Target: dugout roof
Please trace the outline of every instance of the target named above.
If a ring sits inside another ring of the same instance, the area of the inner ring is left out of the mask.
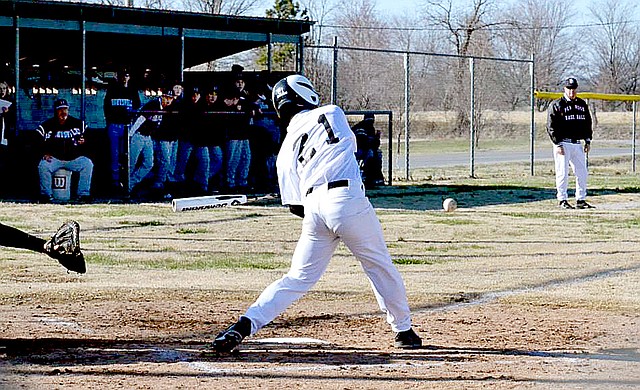
[[[5,66],[14,62],[17,56],[21,72],[33,67],[83,68],[83,51],[87,69],[115,70],[119,66],[125,65],[138,69],[153,68],[175,75],[183,63],[185,68],[204,63],[267,44],[284,42],[299,43],[302,35],[309,32],[313,22],[308,21],[219,15],[122,7],[92,4],[47,1],[3,0],[0,4],[0,37],[5,48],[13,48],[13,42],[21,42],[16,56],[11,49],[2,51],[0,55]]]

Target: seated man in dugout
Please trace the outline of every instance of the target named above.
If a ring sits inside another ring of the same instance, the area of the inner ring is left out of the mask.
[[[77,200],[82,203],[91,202],[90,189],[94,164],[87,155],[84,136],[85,128],[83,121],[69,115],[69,103],[64,99],[59,99],[54,102],[54,116],[41,124],[36,130],[42,138],[42,158],[39,163],[38,168],[40,180],[40,203],[49,203],[53,200],[52,185],[53,175],[57,170],[62,168],[79,174],[77,190]]]

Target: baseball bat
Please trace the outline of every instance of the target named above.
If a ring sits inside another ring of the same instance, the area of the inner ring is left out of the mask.
[[[243,204],[247,203],[247,195],[215,195],[211,196],[206,196],[172,199],[172,209],[174,212],[181,211],[185,211],[209,209]]]

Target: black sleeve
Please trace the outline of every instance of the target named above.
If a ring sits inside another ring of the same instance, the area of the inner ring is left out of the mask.
[[[30,234],[13,227],[6,225],[0,224],[0,244],[1,246],[27,249],[38,252],[44,252],[44,243],[47,241],[43,239]]]
[[[300,205],[288,205],[289,209],[289,211],[293,214],[302,218],[304,218],[304,206]]]
[[[587,121],[586,120],[585,139],[586,143],[590,143],[592,139],[593,135],[593,122],[589,107],[586,102],[584,103],[585,109],[585,113]]]
[[[546,128],[549,136],[552,142],[557,145],[560,141],[559,136],[559,131],[558,127],[561,120],[559,110],[559,101],[554,101],[548,109],[547,127]]]

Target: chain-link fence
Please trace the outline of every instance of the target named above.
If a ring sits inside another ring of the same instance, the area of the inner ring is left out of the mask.
[[[495,58],[488,56],[462,56],[437,53],[375,49],[339,46],[335,38],[333,46],[309,45],[305,47],[305,74],[312,79],[326,101],[337,104],[347,110],[387,110],[392,112],[394,145],[393,156],[389,155],[393,174],[399,179],[410,180],[416,169],[440,168],[450,166],[467,166],[470,176],[475,176],[484,164],[497,164],[511,162],[523,162],[523,169],[533,176],[537,162],[552,161],[551,145],[546,132],[546,105],[535,99],[534,59]],[[614,144],[613,139],[606,149],[606,153],[629,155],[625,142]],[[387,125],[380,128],[383,140],[389,140]],[[632,127],[630,120],[625,126]]]

